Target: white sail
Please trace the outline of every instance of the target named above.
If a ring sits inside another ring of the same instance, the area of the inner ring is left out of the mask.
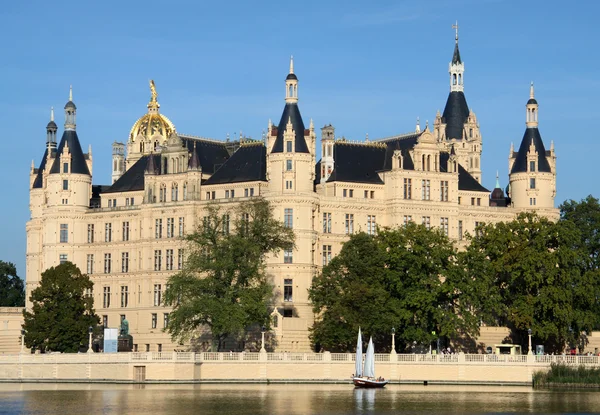
[[[374,378],[375,376],[374,359],[375,361],[374,354],[374,348],[371,336],[368,346],[366,354],[363,375],[366,377]]]
[[[361,331],[359,327],[356,351],[355,366],[355,376],[357,377],[361,377],[362,375],[362,340]]]

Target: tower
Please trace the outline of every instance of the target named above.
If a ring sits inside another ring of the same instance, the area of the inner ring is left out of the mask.
[[[50,120],[46,127],[47,135],[47,142],[46,140],[47,145],[48,153],[56,149],[57,131],[57,125],[54,120],[54,110],[51,106],[51,111]]]
[[[112,145],[112,183],[114,183],[121,177],[125,170],[125,146],[123,143],[114,141]]]
[[[322,135],[321,138],[322,147],[321,162],[321,174],[320,183],[325,183],[330,176],[334,168],[334,155],[333,151],[335,142],[335,128],[330,124],[321,128]]]
[[[448,67],[450,79],[450,90],[444,110],[442,114],[437,113],[434,123],[434,136],[440,142],[445,143],[449,146],[454,145],[457,159],[462,166],[479,182],[481,182],[481,164],[482,140],[479,126],[475,113],[469,109],[464,92],[464,76],[465,66],[460,54],[459,47],[458,23],[452,26],[455,31],[455,44],[452,59]]]
[[[531,82],[530,91],[530,97],[526,105],[526,129],[518,151],[514,152],[512,145],[509,157],[509,165],[510,195],[513,206],[517,208],[532,209],[547,209],[554,208],[554,200],[556,192],[556,158],[553,144],[548,152],[546,150],[538,128],[538,104],[534,94],[534,86]]]
[[[65,122],[64,126],[65,130],[71,131],[75,131],[76,127],[76,107],[73,101],[72,86],[70,86],[69,96],[69,100],[66,104],[64,108],[65,112]]]

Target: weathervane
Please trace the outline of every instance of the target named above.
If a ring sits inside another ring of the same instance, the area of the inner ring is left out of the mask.
[[[455,34],[455,40],[458,41],[458,30],[459,26],[458,25],[458,21],[456,21],[456,23],[452,25],[452,28],[455,29],[456,33]]]

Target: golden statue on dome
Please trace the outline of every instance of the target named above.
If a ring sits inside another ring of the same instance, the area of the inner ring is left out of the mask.
[[[148,105],[148,108],[159,108],[160,106],[158,103],[157,98],[158,94],[156,91],[155,83],[153,79],[149,81],[151,93],[151,99]]]

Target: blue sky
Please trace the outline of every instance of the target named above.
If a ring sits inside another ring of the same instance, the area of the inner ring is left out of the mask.
[[[62,135],[63,109],[71,83],[78,109],[77,128],[83,149],[93,145],[94,184],[109,184],[111,142],[126,141],[131,125],[145,112],[149,96],[148,79],[155,79],[162,111],[182,133],[222,139],[239,131],[258,139],[270,118],[278,122],[284,103],[284,81],[292,53],[299,82],[299,103],[306,125],[312,117],[317,128],[332,122],[338,136],[359,140],[413,131],[416,117],[432,122],[438,109],[442,111],[449,90],[448,63],[452,56],[454,33],[450,26],[458,19],[460,30],[460,48],[465,67],[465,94],[480,123],[483,137],[483,184],[492,189],[498,169],[503,187],[507,181],[507,158],[511,142],[518,146],[523,134],[530,80],[535,82],[540,111],[540,130],[547,147],[554,139],[557,153],[558,186],[557,205],[566,199],[580,199],[589,194],[600,196],[595,165],[600,148],[597,125],[600,121],[597,98],[600,94],[599,2],[494,0],[241,2],[175,1],[135,1],[19,1],[2,4],[0,32],[2,59],[0,66],[0,119],[4,128],[4,150],[0,155],[0,180],[4,194],[1,220],[0,259],[15,262],[20,276],[25,276],[25,225],[29,217],[28,200],[29,170],[32,158],[38,166],[43,152],[50,105],[57,109],[56,120]]]

